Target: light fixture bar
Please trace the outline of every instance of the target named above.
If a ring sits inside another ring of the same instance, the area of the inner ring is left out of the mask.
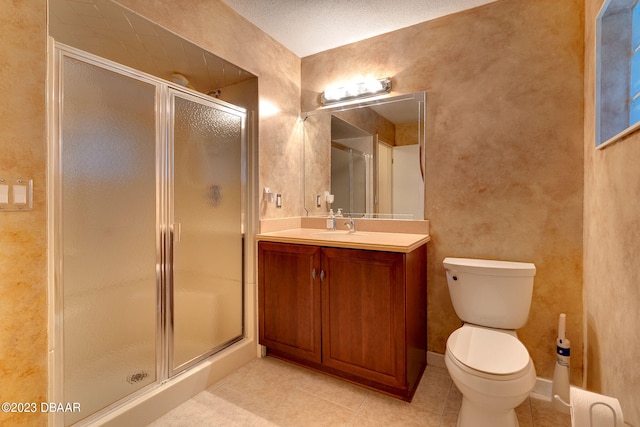
[[[350,100],[364,98],[378,95],[390,92],[391,88],[391,81],[388,77],[381,79],[373,79],[358,83],[350,84],[340,87],[328,88],[322,93],[321,98],[322,104],[325,105]]]

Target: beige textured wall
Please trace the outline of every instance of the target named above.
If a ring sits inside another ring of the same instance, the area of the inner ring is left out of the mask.
[[[4,99],[0,103],[0,148],[0,178],[31,178],[34,184],[34,209],[30,212],[12,212],[0,213],[0,402],[42,402],[47,400],[47,362],[46,199],[46,128],[45,102],[46,62],[46,0],[32,0],[27,7],[17,6],[15,2],[0,1],[0,91]],[[0,425],[42,425],[46,423],[46,414],[16,414],[0,412]]]
[[[429,254],[429,349],[442,352],[447,334],[459,324],[449,301],[441,262],[448,255],[532,260],[538,267],[532,311],[528,325],[520,331],[541,376],[551,377],[553,344],[558,312],[569,313],[569,332],[573,345],[573,383],[580,383],[582,335],[582,170],[583,166],[582,65],[582,1],[502,0],[490,5],[304,59],[302,110],[314,109],[317,95],[331,81],[349,80],[362,72],[393,76],[396,92],[429,90],[429,155],[426,216],[432,221],[433,240]],[[0,86],[4,99],[0,106],[3,152],[0,156],[0,176],[27,176],[34,179],[35,201],[33,213],[0,213],[0,401],[46,401],[46,214],[45,185],[46,157],[45,98],[46,0],[31,0],[26,4],[0,1]],[[640,424],[640,375],[635,358],[640,350],[639,333],[628,325],[638,325],[640,231],[635,200],[640,192],[637,160],[640,156],[637,135],[600,152],[593,150],[594,17],[603,0],[586,0],[586,42],[584,150],[585,181],[584,206],[584,294],[588,349],[588,387],[620,398],[629,423]],[[297,167],[279,167],[284,158],[296,165],[300,158],[300,128],[297,122],[300,72],[298,59],[217,1],[185,1],[183,8],[168,0],[124,0],[120,2],[260,77],[260,97],[277,105],[282,113],[260,119],[260,187],[267,185],[283,193],[285,205],[280,211],[269,205],[262,212],[263,218],[299,215],[302,197]],[[0,423],[14,425],[44,423],[44,417],[0,415]]]
[[[268,102],[280,111],[271,117],[259,117],[259,190],[266,186],[283,195],[283,208],[276,208],[274,204],[261,203],[260,218],[299,216],[302,210],[302,125],[299,120],[300,76],[300,59],[291,52],[218,0],[117,0],[121,4],[137,12],[151,20],[228,61],[258,76],[260,103]]]
[[[603,0],[587,0],[585,16],[585,137],[584,146],[585,168],[584,251],[584,293],[587,342],[587,389],[613,396],[620,400],[626,421],[635,426],[640,425],[640,364],[637,359],[640,352],[640,334],[637,329],[640,322],[640,205],[638,201],[640,194],[640,134],[636,132],[623,141],[600,150],[595,150],[595,20]]]
[[[572,342],[572,383],[582,384],[582,257],[583,135],[583,2],[566,0],[501,0],[495,3],[308,57],[302,59],[302,111],[317,109],[318,93],[331,83],[347,81],[363,76],[392,77],[395,93],[428,90],[428,123],[426,195],[426,218],[430,220],[433,240],[429,245],[428,280],[428,341],[430,350],[443,354],[448,334],[460,325],[450,302],[442,261],[447,256],[471,257],[531,261],[537,266],[532,307],[528,324],[518,333],[532,355],[539,376],[552,378],[558,315],[564,311],[568,316],[568,333]]]

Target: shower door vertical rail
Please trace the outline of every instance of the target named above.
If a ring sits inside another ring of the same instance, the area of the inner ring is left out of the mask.
[[[170,150],[170,211],[169,216],[171,272],[168,285],[169,373],[174,375],[225,347],[244,337],[244,266],[243,262],[247,179],[246,160],[246,113],[243,109],[190,93],[170,89],[168,93],[169,120],[168,135]]]

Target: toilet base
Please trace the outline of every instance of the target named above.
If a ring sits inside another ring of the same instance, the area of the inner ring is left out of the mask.
[[[482,408],[477,406],[471,401],[463,395],[462,404],[459,413],[457,423],[457,427],[519,427],[519,423],[514,409],[498,410],[487,410],[487,407]]]

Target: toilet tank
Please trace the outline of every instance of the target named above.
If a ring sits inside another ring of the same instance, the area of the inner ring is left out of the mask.
[[[465,322],[488,327],[513,330],[520,328],[526,324],[528,318],[531,302],[533,286],[533,280],[536,270],[535,265],[531,263],[489,260],[461,258],[445,258],[443,262],[446,272],[448,286],[452,303],[459,318]]]

